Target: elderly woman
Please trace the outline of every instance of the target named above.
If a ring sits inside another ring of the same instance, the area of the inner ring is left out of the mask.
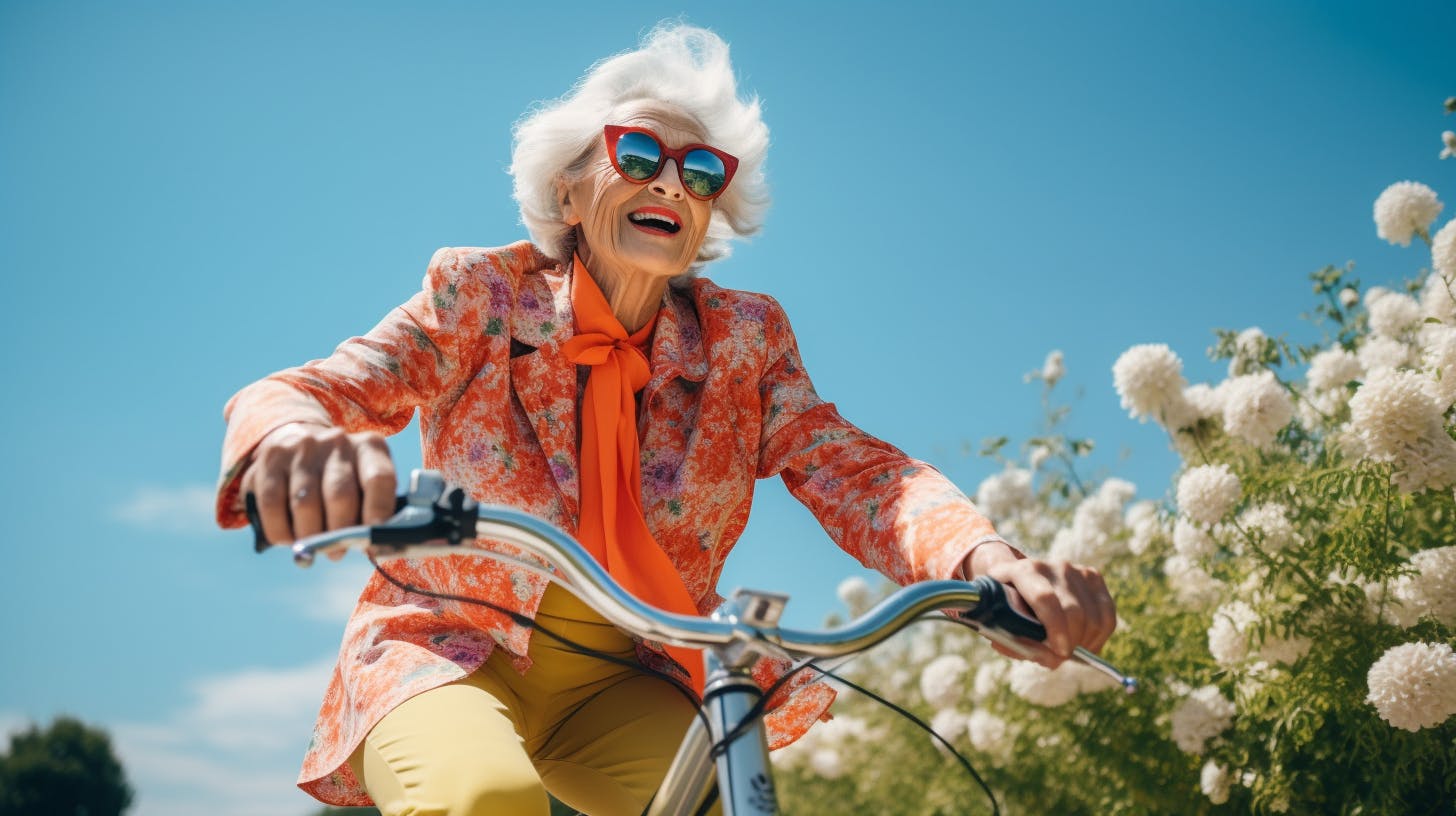
[[[1078,644],[1098,650],[1114,629],[1113,603],[1096,571],[1021,557],[940,473],[848,423],[814,392],[783,310],[768,296],[726,289],[696,274],[704,264],[727,253],[729,239],[757,230],[768,200],[762,166],[769,138],[755,101],[740,101],[725,44],[707,30],[676,26],[656,29],[639,49],[599,63],[569,95],[532,113],[517,127],[512,170],[521,211],[532,240],[494,249],[448,248],[435,253],[420,291],[364,336],[345,341],[329,358],[275,374],[242,390],[228,405],[218,517],[228,527],[243,524],[240,495],[255,494],[266,536],[277,542],[391,514],[397,479],[384,440],[421,411],[424,460],[481,501],[513,505],[571,531],[631,592],[665,609],[702,615],[720,603],[715,586],[726,556],[744,529],[755,479],[779,475],[845,551],[900,583],[990,574],[1013,586],[1048,627],[1044,664],[1056,665]],[[473,558],[399,562],[390,569],[410,585],[490,601],[583,644],[642,666],[633,669],[582,655],[490,608],[409,592],[374,575],[350,619],[301,773],[300,786],[326,803],[378,805],[385,814],[545,813],[548,792],[589,814],[637,814],[651,797],[693,712],[662,672],[700,691],[702,667],[698,654],[631,640],[567,593],[524,571]],[[825,713],[833,692],[806,680],[782,693],[766,722],[771,747],[788,744]],[[754,674],[766,686],[785,668],[765,661]]]

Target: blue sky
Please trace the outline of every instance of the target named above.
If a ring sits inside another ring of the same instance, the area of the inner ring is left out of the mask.
[[[1072,432],[1098,441],[1093,465],[1162,497],[1176,461],[1157,429],[1127,420],[1111,387],[1110,365],[1131,344],[1165,341],[1183,356],[1191,380],[1217,379],[1221,367],[1204,359],[1214,326],[1318,337],[1296,317],[1312,305],[1307,272],[1353,259],[1366,285],[1415,276],[1430,255],[1377,240],[1370,205],[1388,183],[1414,178],[1456,198],[1456,161],[1438,162],[1443,99],[1456,93],[1456,7],[1448,3],[920,3],[551,4],[546,11],[468,3],[322,3],[0,2],[0,252],[9,316],[3,324],[7,435],[0,586],[8,669],[0,674],[0,729],[66,711],[111,729],[139,793],[136,815],[308,813],[291,780],[361,569],[356,562],[297,571],[282,557],[252,556],[247,535],[211,529],[208,508],[227,396],[257,376],[325,354],[410,295],[437,246],[503,244],[524,236],[508,192],[509,126],[533,101],[561,94],[591,61],[631,46],[656,20],[681,14],[728,39],[744,86],[761,95],[774,140],[768,168],[777,198],[764,232],[707,273],[724,285],[773,293],[788,309],[818,389],[857,424],[940,466],[969,492],[997,466],[961,450],[987,436],[1027,437],[1039,427],[1039,391],[1021,380],[1052,348],[1066,351]],[[856,568],[776,483],[763,483],[753,519],[723,582],[793,592],[788,621],[813,626],[837,606],[832,589]],[[395,441],[401,469],[420,462],[413,429]]]

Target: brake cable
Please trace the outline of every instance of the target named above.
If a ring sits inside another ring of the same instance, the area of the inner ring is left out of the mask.
[[[701,701],[689,686],[670,674],[643,664],[592,649],[551,630],[532,618],[484,599],[429,590],[398,579],[383,568],[372,553],[367,555],[375,570],[384,580],[403,591],[437,599],[481,606],[506,616],[515,624],[544,634],[576,653],[656,677],[667,682],[693,706],[696,715],[711,732],[706,713],[702,710]],[[993,816],[1000,816],[999,804],[990,788],[968,760],[930,726],[905,709],[817,664],[810,660],[791,669],[782,675],[762,694],[736,726],[721,739],[710,746],[709,756],[716,760],[734,742],[766,714],[768,700],[799,673],[809,668],[839,682],[888,708],[938,740],[984,791],[991,803]],[[714,798],[710,796],[703,806],[708,808]]]

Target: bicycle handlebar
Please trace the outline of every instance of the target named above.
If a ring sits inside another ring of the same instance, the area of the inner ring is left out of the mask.
[[[768,645],[770,651],[793,656],[832,657],[860,652],[886,640],[918,617],[937,610],[960,610],[971,625],[992,640],[1017,649],[1016,636],[1041,641],[1047,636],[1041,623],[1016,611],[1009,603],[1004,586],[987,575],[970,581],[930,581],[904,586],[858,618],[836,629],[813,631],[774,626],[784,599],[773,610],[724,606],[707,618],[666,612],[644,603],[623,589],[581,545],[564,532],[542,520],[509,507],[477,504],[458,488],[448,488],[438,472],[414,470],[408,493],[399,499],[396,515],[381,525],[348,527],[300,539],[291,546],[296,564],[310,566],[318,553],[361,548],[379,560],[451,554],[490,557],[558,580],[615,625],[638,636],[689,648]],[[503,541],[540,558],[556,573],[513,555],[471,545],[479,537]],[[1090,652],[1079,648],[1075,657],[1112,676],[1131,692],[1137,684]],[[269,548],[252,494],[244,501],[255,535],[255,549],[260,552]],[[750,595],[750,604],[769,596]]]

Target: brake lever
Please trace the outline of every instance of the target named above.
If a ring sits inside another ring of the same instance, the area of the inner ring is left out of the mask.
[[[399,553],[411,546],[440,540],[450,546],[457,546],[475,539],[479,505],[460,488],[448,486],[438,471],[414,470],[411,475],[410,485],[407,493],[396,498],[395,513],[384,523],[359,528],[366,531],[371,551],[382,554]],[[264,533],[255,495],[250,492],[244,496],[244,509],[255,536],[254,551],[260,553],[272,546]],[[313,551],[306,539],[294,544],[295,560],[305,564],[312,561]]]

